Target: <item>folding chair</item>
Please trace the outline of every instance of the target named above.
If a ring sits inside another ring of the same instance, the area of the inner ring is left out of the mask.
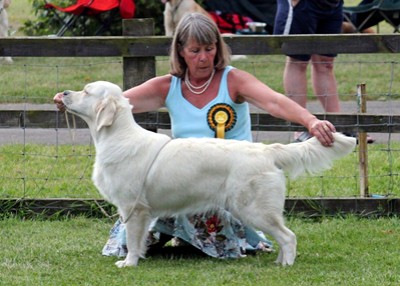
[[[381,3],[379,12],[385,19],[394,29],[394,32],[396,32],[400,33],[400,0],[385,0]]]
[[[94,18],[100,25],[93,35],[100,35],[109,30],[111,25],[116,18],[128,19],[134,17],[135,7],[134,0],[77,0],[76,4],[66,7],[61,7],[51,3],[46,2],[44,8],[53,10],[58,19],[62,22],[62,26],[56,35],[59,36],[63,36],[68,30],[72,28],[78,19],[84,17]],[[109,16],[103,17],[104,13],[109,13]],[[69,14],[69,16],[63,16],[62,13]],[[120,17],[117,16],[119,11]]]
[[[356,32],[360,32],[365,29],[376,25],[385,20],[387,22],[394,28],[394,32],[400,32],[400,0],[363,0],[358,6],[346,7],[343,8],[344,16],[345,20],[352,24],[354,27]]]

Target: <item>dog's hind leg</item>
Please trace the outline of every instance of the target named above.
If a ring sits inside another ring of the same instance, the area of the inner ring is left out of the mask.
[[[264,232],[271,235],[279,244],[280,248],[277,260],[275,262],[284,266],[287,265],[293,265],[295,260],[296,254],[296,248],[297,244],[296,239],[296,235],[288,228],[284,225],[282,217],[277,217],[275,218],[271,218],[269,224],[268,222],[265,226]]]
[[[283,214],[285,198],[285,175],[274,172],[265,173],[260,176],[253,178],[245,189],[241,190],[236,202],[237,209],[239,212],[237,217],[244,223],[262,231],[267,234],[271,235],[279,244],[280,250],[276,263],[284,265],[291,265],[295,262],[297,244],[296,239],[296,235],[284,225],[284,221]]]
[[[144,258],[146,250],[146,240],[149,226],[151,222],[151,217],[148,209],[144,208],[138,208],[134,210],[132,215],[125,224],[126,224],[126,239],[127,243],[128,253],[125,260],[117,261],[116,264],[119,268],[130,266],[135,266],[138,264],[139,258]]]

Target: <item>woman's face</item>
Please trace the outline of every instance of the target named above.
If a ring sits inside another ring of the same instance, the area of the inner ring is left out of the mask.
[[[217,46],[215,43],[206,45],[199,45],[196,41],[192,40],[187,43],[184,47],[182,51],[180,51],[180,56],[182,56],[186,63],[188,67],[189,71],[192,76],[200,77],[205,76],[209,76],[214,68],[214,61],[217,51]]]

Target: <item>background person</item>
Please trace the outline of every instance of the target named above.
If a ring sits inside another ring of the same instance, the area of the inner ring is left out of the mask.
[[[326,112],[340,112],[340,107],[336,79],[334,72],[334,62],[335,54],[315,55],[291,55],[287,57],[283,78],[284,88],[286,95],[303,107],[306,107],[307,99],[307,68],[310,61],[311,63],[311,77],[314,93],[321,103]],[[284,35],[295,34],[341,34],[343,19],[343,0],[324,0],[320,1],[308,0],[277,0],[277,13],[275,19],[274,30],[274,34],[280,34]],[[299,141],[304,141],[312,136],[308,131],[301,134],[295,133],[295,139]]]

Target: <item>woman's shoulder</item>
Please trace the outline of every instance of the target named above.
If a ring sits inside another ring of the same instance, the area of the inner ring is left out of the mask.
[[[238,68],[232,67],[229,69],[228,78],[228,79],[236,83],[241,83],[246,78],[248,78],[249,73],[245,71]]]
[[[163,90],[165,89],[169,89],[170,83],[171,85],[172,75],[168,74],[166,75],[159,76],[149,79],[146,83],[153,88],[157,89],[161,89]]]
[[[229,72],[227,80],[228,84],[228,87],[232,100],[237,103],[241,103],[245,101],[246,101],[243,96],[245,94],[258,82],[259,82],[255,77],[246,71],[236,68],[234,68]]]
[[[156,82],[159,84],[166,83],[170,83],[173,76],[170,74],[165,74],[167,75],[158,76],[154,77],[149,81]]]

